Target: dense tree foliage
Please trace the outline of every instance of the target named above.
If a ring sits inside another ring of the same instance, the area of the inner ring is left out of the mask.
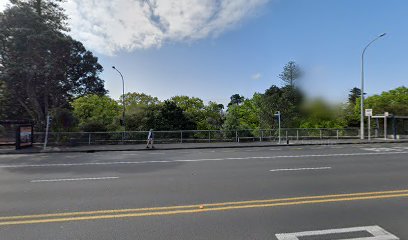
[[[355,105],[357,102],[357,100],[360,96],[361,98],[361,89],[360,89],[356,87],[355,86],[352,90],[351,88],[348,98],[348,103],[352,105]]]
[[[281,111],[282,126],[287,128],[292,127],[298,127],[301,119],[301,115],[300,108],[303,101],[303,95],[300,90],[292,86],[288,85],[281,88],[273,86],[266,90],[264,94],[263,93],[258,100],[260,109],[260,123],[262,128],[273,128],[277,126],[277,121],[274,115],[277,111]]]
[[[50,109],[57,108],[69,108],[69,103],[76,97],[91,93],[106,94],[103,82],[98,76],[103,69],[91,52],[87,51],[83,45],[66,34],[67,29],[66,22],[67,18],[59,4],[61,0],[12,0],[10,7],[0,14],[0,81],[6,94],[13,97],[6,104],[20,108],[18,112],[24,112],[37,123],[37,127],[41,129],[44,127],[45,119]]]
[[[73,101],[72,104],[74,116],[78,119],[79,123],[79,127],[84,131],[103,131],[114,130],[118,129],[118,123],[115,123],[115,120],[119,119],[120,113],[120,107],[116,101],[112,99],[107,96],[95,95],[85,95],[87,96],[80,97]]]
[[[230,101],[228,105],[228,107],[232,106],[233,105],[239,105],[244,102],[245,98],[245,97],[239,94],[235,94],[230,97]]]
[[[365,99],[365,107],[373,109],[374,114],[384,114],[384,112],[388,112],[391,114],[403,116],[408,116],[408,87],[398,87],[396,89],[381,93],[380,95],[374,95],[369,97]],[[356,110],[359,113],[359,107],[357,103]]]

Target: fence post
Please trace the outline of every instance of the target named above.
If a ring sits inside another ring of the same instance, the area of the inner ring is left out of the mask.
[[[261,132],[261,138],[260,140],[262,143],[263,139],[264,131],[262,129]]]
[[[320,140],[322,140],[322,130],[320,128]]]
[[[209,135],[208,133],[208,140],[210,144],[211,142],[211,131],[208,131]]]
[[[180,138],[180,143],[183,143],[183,131],[180,131],[180,135],[181,133]]]
[[[236,142],[239,142],[238,139],[238,131],[236,129],[235,134],[236,132],[235,136],[236,140],[235,138]]]
[[[297,141],[299,141],[299,130],[297,128]]]
[[[88,133],[88,145],[92,144],[91,143],[91,133]]]
[[[336,132],[337,130],[337,141],[339,138],[339,130],[337,128]]]

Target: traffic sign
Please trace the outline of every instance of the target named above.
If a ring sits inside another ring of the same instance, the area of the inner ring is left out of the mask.
[[[372,117],[373,115],[373,109],[365,109],[365,115],[368,117]]]

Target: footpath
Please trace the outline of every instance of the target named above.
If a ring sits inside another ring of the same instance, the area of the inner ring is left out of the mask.
[[[85,145],[69,147],[70,146],[50,146],[45,149],[39,145],[35,145],[34,147],[17,150],[12,146],[4,147],[0,147],[0,154],[23,154],[46,153],[56,153],[89,152],[120,151],[143,151],[166,150],[198,149],[234,148],[265,147],[279,147],[292,146],[315,145],[333,145],[356,144],[394,143],[408,143],[408,139],[400,140],[395,140],[373,139],[369,141],[368,140],[352,139],[342,139],[338,140],[330,139],[324,140],[306,140],[290,141],[288,145],[286,141],[283,141],[280,144],[276,142],[243,142],[239,143],[233,142],[223,142],[201,143],[181,143],[155,144],[155,149],[147,149],[144,144],[106,145]]]

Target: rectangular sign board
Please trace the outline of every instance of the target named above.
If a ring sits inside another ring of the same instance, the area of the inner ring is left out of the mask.
[[[17,125],[16,136],[16,149],[19,149],[27,147],[31,147],[33,144],[33,126],[31,125],[19,125],[18,127]]]
[[[373,115],[373,109],[365,109],[365,115],[368,117],[372,117]]]

